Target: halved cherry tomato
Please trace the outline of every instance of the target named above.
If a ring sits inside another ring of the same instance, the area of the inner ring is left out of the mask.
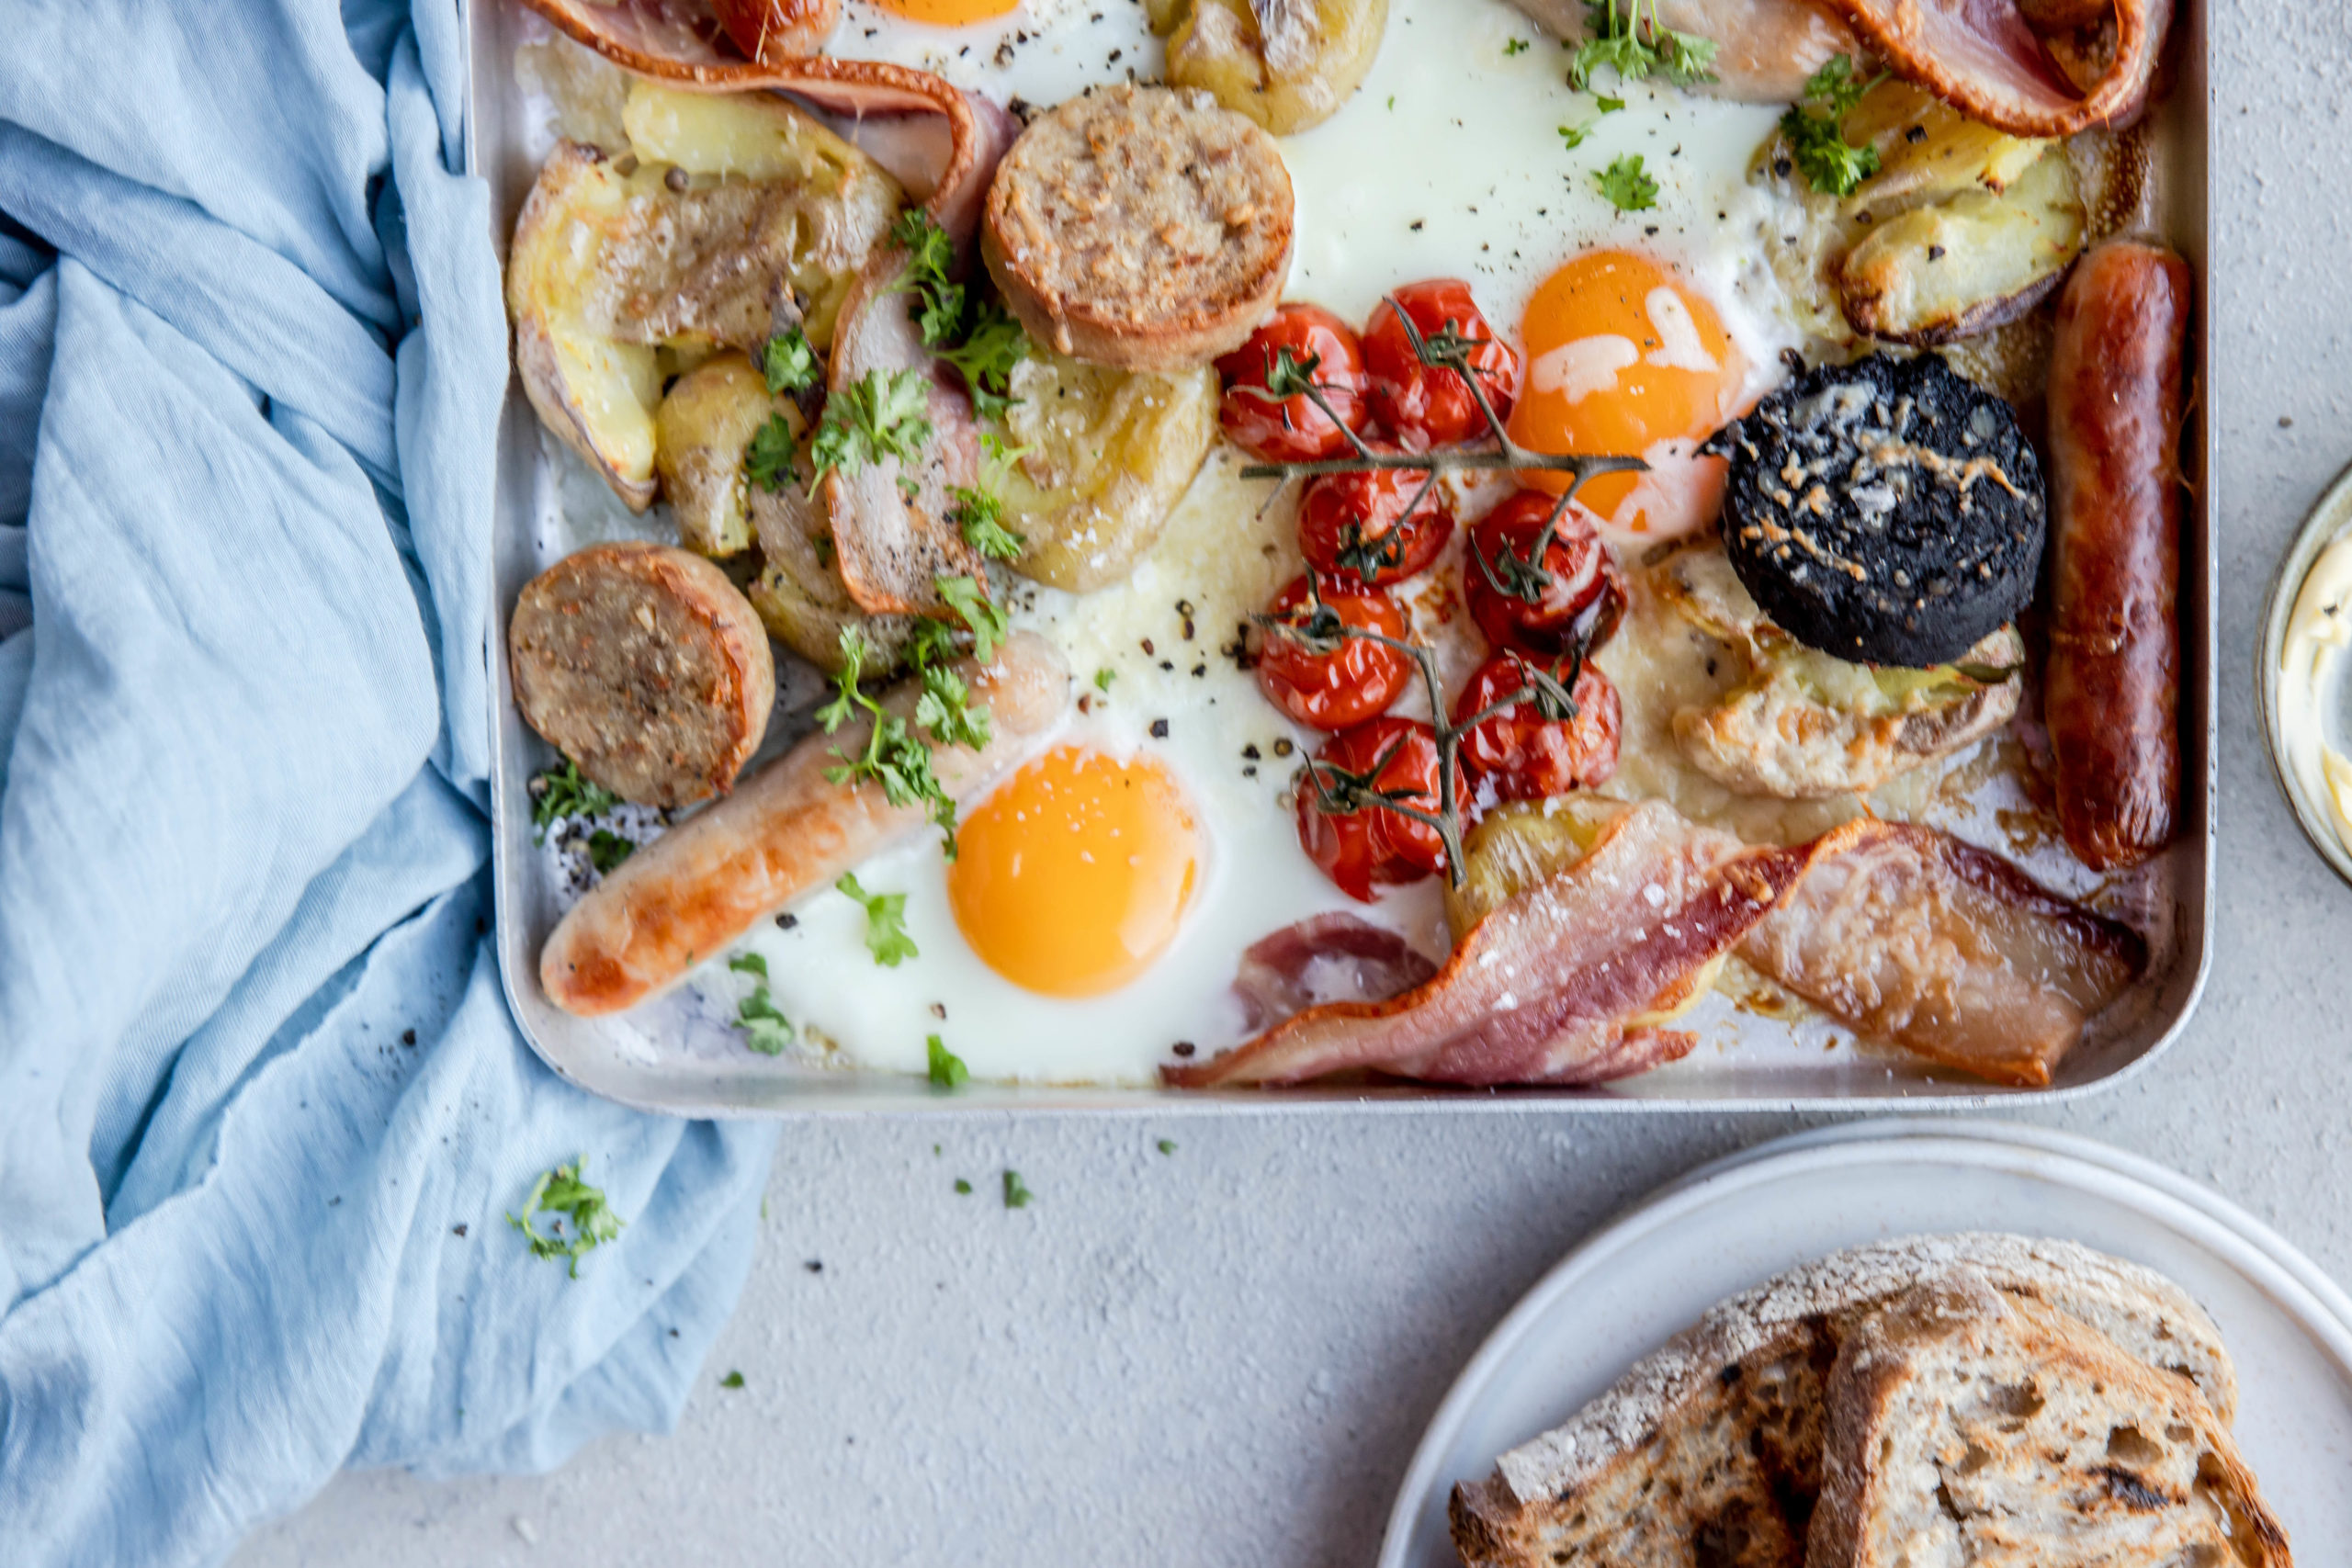
[[[1589,521],[1572,508],[1561,515],[1540,564],[1549,581],[1539,581],[1530,568],[1536,546],[1557,504],[1556,499],[1541,491],[1521,490],[1471,526],[1464,570],[1464,598],[1475,620],[1492,644],[1541,658],[1600,647],[1613,630],[1627,600],[1619,569]]]
[[[1354,450],[1344,433],[1303,389],[1278,396],[1270,388],[1285,371],[1308,377],[1331,410],[1351,429],[1363,431],[1369,418],[1365,398],[1369,383],[1358,337],[1341,319],[1317,305],[1285,303],[1237,350],[1215,361],[1225,389],[1219,418],[1226,435],[1251,455],[1268,462],[1295,462],[1339,457]]]
[[[1258,679],[1267,698],[1299,723],[1336,733],[1384,713],[1405,689],[1414,668],[1410,657],[1394,648],[1362,638],[1347,637],[1327,650],[1311,648],[1304,637],[1274,626],[1260,633],[1257,659]],[[1404,640],[1408,628],[1404,614],[1385,590],[1335,578],[1317,580],[1321,603],[1346,626]],[[1269,614],[1306,633],[1314,618],[1307,576],[1300,576],[1283,590],[1269,607]]]
[[[1430,474],[1408,469],[1373,469],[1319,476],[1305,488],[1299,515],[1300,546],[1309,566],[1320,572],[1375,585],[1409,577],[1426,569],[1442,548],[1453,529],[1453,517],[1442,485],[1430,484]],[[1374,451],[1393,454],[1397,448],[1375,442]],[[1408,516],[1406,510],[1419,494],[1423,497]]]
[[[1600,785],[1613,776],[1618,761],[1622,710],[1615,686],[1591,664],[1568,657],[1538,661],[1508,652],[1489,659],[1475,674],[1453,705],[1455,724],[1520,695],[1520,703],[1473,726],[1460,741],[1457,755],[1466,792],[1476,792],[1482,784],[1491,784],[1495,800],[1530,800]],[[1569,693],[1576,712],[1555,719],[1544,712],[1551,696],[1540,692],[1530,671],[1539,671]]]
[[[1375,308],[1362,342],[1363,360],[1371,378],[1370,396],[1374,417],[1408,448],[1425,450],[1487,435],[1489,426],[1459,372],[1422,363],[1398,315],[1399,306],[1425,342],[1448,333],[1469,342],[1465,355],[1498,419],[1508,419],[1521,383],[1521,358],[1476,308],[1466,282],[1442,277],[1401,287]]]
[[[1446,859],[1443,837],[1433,828],[1375,803],[1359,801],[1352,811],[1326,811],[1327,797],[1346,794],[1351,781],[1360,781],[1386,795],[1404,790],[1403,803],[1431,813],[1439,811],[1439,753],[1432,728],[1419,721],[1384,716],[1332,738],[1320,748],[1297,785],[1299,835],[1306,852],[1346,894],[1365,903],[1374,899],[1374,885],[1408,883],[1444,870]]]

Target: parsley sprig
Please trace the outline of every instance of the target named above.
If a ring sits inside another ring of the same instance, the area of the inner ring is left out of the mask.
[[[603,1191],[582,1179],[585,1156],[541,1175],[526,1197],[520,1216],[509,1211],[505,1217],[511,1225],[528,1238],[533,1256],[541,1259],[562,1258],[570,1259],[570,1277],[576,1280],[579,1258],[600,1245],[616,1239],[624,1223],[610,1208]],[[549,1219],[548,1228],[542,1230],[536,1222],[542,1213]]]
[[[1883,157],[1874,144],[1855,145],[1845,141],[1842,129],[1845,118],[1862,96],[1886,78],[1886,72],[1867,80],[1860,79],[1851,57],[1841,54],[1828,61],[1807,81],[1804,100],[1785,112],[1780,127],[1789,143],[1795,166],[1816,193],[1843,197],[1880,169]]]
[[[797,444],[792,430],[781,413],[772,413],[755,432],[745,448],[745,470],[750,482],[771,493],[782,493],[792,478],[797,453]]]
[[[1561,126],[1556,129],[1564,141],[1565,149],[1572,151],[1579,148],[1597,127],[1601,118],[1623,110],[1626,102],[1622,98],[1595,94],[1595,115],[1578,126]]]
[[[905,928],[904,910],[908,897],[904,892],[867,894],[854,874],[844,874],[835,884],[836,889],[863,908],[866,920],[865,944],[877,965],[893,968],[908,958],[920,956],[919,948]]]
[[[813,348],[801,327],[796,326],[769,339],[763,346],[761,368],[770,394],[778,396],[802,391],[817,384],[820,367]]]
[[[871,723],[866,746],[857,757],[835,750],[840,765],[827,769],[827,778],[837,784],[870,780],[881,786],[888,803],[897,807],[924,804],[944,836],[947,859],[956,858],[956,805],[937,778],[932,764],[932,743],[979,749],[992,738],[988,709],[972,703],[967,683],[955,668],[962,635],[970,636],[972,655],[985,664],[1009,633],[1007,612],[989,600],[981,584],[970,576],[937,579],[940,598],[964,622],[964,635],[939,621],[922,621],[906,649],[919,685],[913,725],[863,690],[860,683],[874,652],[858,626],[844,626],[840,637],[841,664],[834,698],[819,710],[817,716],[827,734],[834,733],[863,714]]]
[[[910,318],[916,323],[924,345],[953,366],[963,379],[979,418],[1001,421],[1015,400],[1010,395],[1009,375],[1030,350],[1024,331],[994,297],[971,291],[952,277],[955,255],[953,242],[927,212],[918,208],[902,211],[894,224],[891,239],[908,252],[909,261],[892,288],[910,293]]]
[[[1570,86],[1586,90],[1595,71],[1611,70],[1624,83],[1659,74],[1682,87],[1716,79],[1713,68],[1717,47],[1713,40],[1665,27],[1659,17],[1657,0],[1648,0],[1646,21],[1642,0],[1585,0],[1589,39],[1577,49],[1568,73]]]
[[[892,372],[876,368],[830,396],[808,451],[813,466],[808,489],[815,495],[826,475],[835,469],[851,470],[891,456],[907,461],[918,457],[931,438],[933,428],[928,417],[929,378],[914,367]]]

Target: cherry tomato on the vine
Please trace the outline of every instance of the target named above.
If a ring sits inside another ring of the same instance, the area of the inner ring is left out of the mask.
[[[1573,509],[1562,513],[1540,563],[1533,561],[1536,547],[1559,502],[1541,491],[1521,490],[1471,526],[1464,571],[1464,597],[1474,619],[1493,645],[1541,658],[1600,647],[1612,631],[1624,608],[1627,595],[1617,566],[1589,522]]]
[[[1432,814],[1440,811],[1440,754],[1432,728],[1419,721],[1388,715],[1334,736],[1321,747],[1296,786],[1299,835],[1305,852],[1346,893],[1361,901],[1373,901],[1374,884],[1407,883],[1443,871],[1447,861],[1443,838],[1435,828],[1362,797],[1365,788],[1401,797],[1401,803]],[[1351,809],[1326,810],[1327,803],[1351,804]]]
[[[1406,688],[1414,669],[1408,654],[1366,638],[1340,637],[1333,628],[1334,646],[1310,646],[1317,637],[1308,577],[1301,575],[1278,595],[1267,611],[1283,624],[1261,628],[1257,653],[1257,675],[1267,698],[1299,723],[1329,731],[1343,730],[1385,712]],[[1403,612],[1385,591],[1340,579],[1323,579],[1315,583],[1323,606],[1347,626],[1404,641],[1409,629]]]
[[[1303,389],[1308,381],[1347,428],[1362,432],[1368,421],[1368,379],[1358,336],[1333,313],[1308,303],[1282,304],[1240,348],[1215,361],[1225,388],[1219,419],[1226,434],[1250,455],[1267,462],[1296,462],[1340,457],[1354,451],[1348,436]]]
[[[1346,472],[1317,477],[1306,487],[1300,504],[1299,529],[1301,549],[1310,568],[1321,572],[1378,585],[1420,573],[1437,557],[1453,532],[1454,520],[1443,490],[1424,471],[1389,468]],[[1392,455],[1397,448],[1374,443],[1374,451]]]
[[[1483,663],[1453,705],[1454,724],[1518,697],[1517,704],[1470,727],[1456,750],[1465,792],[1491,784],[1494,800],[1532,800],[1605,784],[1616,772],[1622,720],[1621,702],[1613,684],[1592,665],[1569,656],[1543,661],[1504,652]],[[1556,694],[1538,687],[1537,671],[1570,696],[1573,715],[1559,709]]]
[[[1398,313],[1400,308],[1426,344],[1442,344],[1452,340],[1461,346],[1497,418],[1507,419],[1521,385],[1521,357],[1479,311],[1464,281],[1441,278],[1403,286],[1375,307],[1363,339],[1363,358],[1371,379],[1370,393],[1373,417],[1408,448],[1426,450],[1487,435],[1489,425],[1459,372],[1422,362]]]

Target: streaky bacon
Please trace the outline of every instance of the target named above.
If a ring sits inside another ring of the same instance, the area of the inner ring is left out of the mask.
[[[1932,829],[1863,818],[1837,829],[1807,848],[1803,874],[1781,905],[1747,935],[1738,951],[1745,962],[1859,1032],[1999,1083],[2041,1087],[2091,1018],[2117,997],[2145,966],[2147,948],[2137,933],[2043,888],[1999,855]]]
[[[1314,916],[1275,931],[1244,952],[1232,988],[1242,1004],[1247,1028],[1262,1031],[1314,1006],[1336,1000],[1382,1002],[1433,977],[1438,966],[1397,933],[1341,911]]]
[[[1875,53],[1896,72],[1987,124],[2018,136],[2064,136],[2095,126],[2128,125],[2145,107],[2170,17],[2172,0],[2095,0],[2090,6],[2038,0],[2032,10],[2054,26],[2048,40],[2036,32],[2016,0],[1660,0],[1657,16],[1665,26],[1716,43],[1714,93],[1749,102],[1789,102],[1803,96],[1808,77],[1836,55]],[[1517,6],[1555,35],[1573,41],[1588,36],[1583,0],[1515,0]],[[2075,70],[2063,70],[2054,51],[2062,49]]]
[[[1984,124],[2023,137],[2063,137],[2097,126],[2122,126],[2138,118],[2147,104],[2170,19],[2173,0],[2113,0],[2111,48],[2103,73],[2080,89],[2059,70],[2043,40],[2028,24],[2015,0],[1825,0],[1828,7],[1848,21],[1860,39],[1897,72]]]
[[[713,86],[763,62],[771,64],[814,54],[838,19],[839,0],[525,0],[569,35],[639,73]]]
[[[1631,1021],[1687,990],[1692,974],[1736,946],[1790,888],[1807,858],[1802,850],[1748,849],[1729,835],[1693,826],[1661,803],[1650,802],[1619,816],[1586,857],[1540,886],[1516,896],[1475,926],[1431,980],[1385,1002],[1332,1002],[1309,1009],[1204,1064],[1162,1069],[1165,1081],[1183,1088],[1295,1083],[1340,1072],[1369,1071],[1462,1085],[1589,1085],[1637,1073],[1689,1052],[1696,1041],[1683,1032],[1630,1027]]]

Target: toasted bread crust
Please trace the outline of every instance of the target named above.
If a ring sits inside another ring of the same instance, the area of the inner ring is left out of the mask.
[[[1819,1505],[1812,1517],[1804,1560],[1811,1568],[1889,1568],[1921,1561],[1986,1565],[2030,1562],[2052,1568],[2125,1562],[2209,1562],[2249,1568],[2291,1568],[2288,1542],[2223,1423],[2191,1383],[2135,1360],[2098,1330],[2039,1300],[2006,1293],[1965,1268],[1919,1285],[1867,1319],[1848,1337],[1827,1383],[1828,1430]]]
[[[1000,164],[989,191],[982,238],[982,256],[1007,305],[1033,336],[1080,359],[1137,370],[1168,371],[1199,365],[1238,347],[1277,303],[1294,242],[1294,196],[1279,149],[1266,131],[1203,94],[1127,85],[1091,92],[1034,119]]]
[[[750,603],[717,566],[686,551],[639,541],[594,546],[572,554],[525,586],[509,624],[509,644],[515,703],[530,727],[576,762],[589,779],[630,801],[669,808],[726,791],[763,736],[775,694],[773,657],[764,628]]]
[[[2144,1363],[2195,1384],[2224,1419],[2235,1404],[2235,1375],[2211,1320],[2177,1287],[2151,1271],[2070,1243],[1986,1233],[1902,1238],[1818,1259],[1720,1303],[1560,1427],[1502,1456],[1488,1480],[1457,1486],[1451,1507],[1454,1542],[1469,1568],[1570,1568],[1582,1563],[1638,1564],[1638,1543],[1712,1533],[1728,1548],[1734,1536],[1747,1545],[1720,1561],[1753,1568],[1796,1562],[1820,1483],[1827,1377],[1838,1347],[1876,1308],[1926,1279],[1962,1266],[1977,1269],[2006,1293],[2042,1301],[2099,1329]],[[1627,1535],[1612,1509],[1622,1498],[1668,1498],[1638,1516],[1644,1533]],[[1679,1488],[1644,1484],[1671,1474]]]

